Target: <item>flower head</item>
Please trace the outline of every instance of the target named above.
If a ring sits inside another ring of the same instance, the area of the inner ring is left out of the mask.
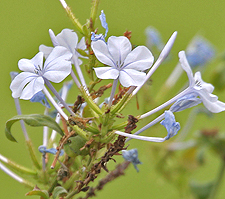
[[[97,59],[104,64],[110,67],[99,67],[94,69],[98,78],[103,79],[114,79],[114,80],[119,78],[121,84],[125,87],[134,86],[138,86],[143,84],[146,75],[144,71],[150,68],[154,60],[154,59],[151,53],[147,48],[143,46],[139,46],[132,50],[132,46],[130,42],[126,37],[122,36],[118,37],[112,36],[108,39],[107,45],[103,40],[93,41],[91,45]]]
[[[53,82],[58,83],[65,79],[71,72],[71,63],[69,60],[71,59],[72,55],[66,48],[59,46],[54,48],[52,52],[50,53],[43,66],[43,54],[44,53],[40,52],[34,56],[31,60],[27,59],[22,59],[18,61],[18,66],[20,70],[24,71],[15,77],[11,83],[10,88],[12,91],[12,95],[15,99],[19,97],[26,100],[31,99],[33,96],[44,88],[44,83],[45,79]]]
[[[179,130],[180,130],[180,126],[179,122],[176,122],[174,115],[170,110],[166,111],[165,112],[165,119],[159,123],[161,124],[165,127],[168,133],[166,137],[165,136],[165,140],[167,140],[176,135]]]
[[[147,47],[152,50],[152,48],[156,47],[158,51],[161,51],[163,49],[164,45],[163,41],[162,40],[161,36],[157,29],[156,29],[153,27],[147,27],[145,31],[145,32],[147,39]]]
[[[193,75],[191,68],[186,58],[184,51],[179,52],[179,53],[180,62],[182,67],[185,71],[187,74],[189,81],[189,85],[190,93],[195,93],[199,96],[203,103],[206,108],[210,111],[214,113],[217,113],[225,110],[225,103],[219,101],[217,96],[212,94],[212,93],[214,89],[213,85],[210,84],[203,81],[201,77],[201,73],[200,72],[196,72],[194,76]]]
[[[195,36],[191,42],[188,46],[186,52],[186,56],[189,63],[192,68],[193,68],[197,66],[202,66],[214,58],[215,54],[215,49],[211,44],[211,43],[201,36]]]
[[[138,158],[138,153],[137,149],[132,149],[130,150],[122,150],[122,155],[124,159],[132,163],[135,168],[138,173],[139,171],[139,170],[137,166],[138,164],[142,164]]]
[[[72,30],[68,29],[63,29],[56,37],[54,33],[50,28],[49,33],[54,47],[58,46],[62,46],[66,48],[73,56],[71,60],[72,64],[75,64],[75,60],[73,59],[77,59],[79,57],[86,58],[78,53],[76,49],[86,50],[85,38],[83,37],[78,44],[78,37],[76,33]],[[44,45],[40,45],[39,47],[39,51],[44,53],[45,58],[47,58],[50,53],[53,49],[53,47],[49,47]],[[82,60],[78,59],[79,65],[82,64]]]

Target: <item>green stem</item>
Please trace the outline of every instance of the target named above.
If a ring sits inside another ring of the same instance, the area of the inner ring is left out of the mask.
[[[130,100],[132,97],[132,95],[127,93],[122,97],[122,98],[116,105],[112,107],[110,112],[111,112],[112,115],[116,113],[121,112],[122,110],[125,106]]]
[[[92,5],[90,17],[92,20],[92,28],[91,26],[93,32],[94,28],[97,12],[99,3],[99,0],[92,0]]]
[[[207,199],[213,199],[215,198],[217,193],[218,193],[218,190],[223,178],[225,169],[225,157],[223,157],[222,160],[221,166],[218,174],[216,180],[215,179],[214,185],[211,192],[209,198]]]
[[[41,166],[38,160],[37,161],[37,157],[34,150],[33,145],[30,139],[28,140],[26,140],[26,142],[30,155],[30,156],[35,167],[40,170],[41,168]]]
[[[13,169],[14,169],[19,172],[23,174],[33,175],[36,176],[37,174],[37,172],[35,171],[20,165],[12,161],[7,158],[6,158],[1,155],[0,156],[0,160]]]
[[[63,186],[67,191],[77,179],[78,181],[79,176],[79,172],[77,171],[78,172],[74,172],[71,177],[67,180]]]
[[[52,192],[57,185],[58,183],[57,176],[57,174],[54,178],[52,183],[48,191],[49,193],[53,193]]]
[[[129,121],[124,121],[126,122],[123,122],[119,124],[113,125],[109,130],[109,131],[116,130],[121,130],[125,128],[127,126],[128,122]]]
[[[65,9],[68,15],[72,21],[78,31],[83,34],[83,31],[81,23],[79,21],[75,16],[71,10],[70,7],[67,6]]]
[[[76,130],[74,131],[83,138],[88,141],[89,139],[87,135],[87,132],[84,131],[76,125],[72,126],[73,125],[69,125],[74,129],[72,130]]]
[[[101,110],[94,102],[90,96],[88,96],[84,88],[82,86],[80,89],[82,93],[82,95],[85,100],[91,109],[98,114],[102,115],[103,114]]]

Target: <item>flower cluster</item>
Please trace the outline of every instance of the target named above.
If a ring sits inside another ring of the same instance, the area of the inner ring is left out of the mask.
[[[203,81],[200,72],[193,74],[188,62],[184,51],[179,52],[180,64],[182,68],[187,74],[189,81],[189,86],[174,97],[161,105],[139,116],[129,116],[128,120],[122,121],[121,113],[131,98],[137,94],[169,54],[177,35],[175,31],[165,45],[161,43],[158,49],[162,51],[155,62],[151,52],[146,46],[138,46],[134,48],[128,36],[110,36],[107,40],[108,26],[104,12],[102,11],[100,17],[101,24],[105,30],[105,34],[97,34],[97,30],[93,28],[93,21],[81,28],[76,19],[75,23],[84,36],[78,43],[78,33],[69,29],[65,29],[57,35],[50,29],[49,33],[54,47],[48,47],[44,45],[40,45],[38,53],[31,59],[20,59],[17,65],[22,72],[16,75],[12,80],[10,87],[18,112],[18,116],[8,121],[6,127],[6,135],[11,141],[15,141],[10,129],[13,123],[20,120],[26,140],[31,151],[30,140],[23,123],[33,126],[44,126],[44,141],[38,150],[43,154],[42,167],[35,158],[32,152],[31,155],[37,168],[52,178],[51,174],[46,171],[49,160],[47,153],[55,154],[55,158],[51,164],[51,168],[61,167],[57,172],[57,181],[62,181],[63,193],[67,194],[66,198],[71,198],[82,190],[89,189],[88,184],[96,178],[102,169],[108,171],[107,163],[117,152],[122,152],[124,159],[133,163],[134,167],[138,172],[137,164],[141,163],[138,159],[136,150],[126,151],[125,143],[131,139],[136,139],[154,142],[163,142],[175,136],[181,128],[179,123],[175,119],[174,113],[178,112],[197,105],[203,103],[206,108],[213,113],[218,113],[225,110],[225,103],[219,101],[217,96],[212,94],[214,87],[210,84]],[[45,107],[45,115],[34,115],[26,116],[21,114],[19,99],[30,100],[34,102],[41,102]],[[73,105],[66,103],[66,96],[71,86],[64,85],[61,92],[57,92],[51,83],[60,83],[67,77],[72,79],[80,91]],[[164,138],[141,136],[139,134],[157,123],[162,124],[168,133]],[[164,112],[145,126],[133,133],[137,122],[161,110]],[[100,80],[114,80],[109,84],[97,87]],[[51,102],[57,113],[52,115],[47,99]],[[61,138],[58,144],[55,140],[56,133],[60,134]],[[84,74],[85,68],[91,83],[86,84],[87,78]],[[64,8],[71,14],[66,3],[61,1]],[[54,129],[49,140],[48,134],[49,128]],[[84,69],[83,62],[87,65]],[[111,88],[111,93],[106,91]],[[102,101],[102,96],[107,98]],[[70,171],[76,173],[71,175]],[[50,117],[54,115],[54,120]],[[62,127],[58,126],[60,122]],[[76,181],[77,185],[73,186]]]

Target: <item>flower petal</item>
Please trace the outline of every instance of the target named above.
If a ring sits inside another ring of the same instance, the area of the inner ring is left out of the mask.
[[[53,47],[49,47],[42,44],[42,45],[39,46],[39,50],[41,53],[42,51],[46,60],[47,58],[52,51],[53,49]]]
[[[35,94],[43,89],[44,85],[44,79],[42,77],[38,77],[36,78],[35,78],[26,85],[23,90],[21,94],[20,99],[28,100],[32,98]]]
[[[42,70],[43,64],[43,54],[44,53],[40,52],[36,54],[33,58],[29,60],[30,59],[23,59],[19,60],[18,65],[19,69],[26,72],[30,72],[35,73],[35,69],[39,69],[40,67]]]
[[[219,101],[217,96],[207,92],[206,90],[202,90],[198,92],[199,95],[202,100],[204,105],[209,111],[213,113],[217,113],[225,110],[225,103],[224,103],[220,101]]]
[[[179,55],[179,60],[181,65],[183,69],[187,74],[189,80],[189,84],[190,86],[194,86],[195,81],[193,75],[191,68],[188,62],[184,51],[180,51],[178,55]]]
[[[152,63],[153,65],[154,58],[152,54],[148,49],[147,47],[143,46],[139,46],[137,47],[129,53],[124,61],[124,65],[123,67],[127,69],[133,69],[141,71],[143,71],[151,67]]]
[[[167,140],[172,137],[175,136],[180,129],[180,125],[179,122],[176,122],[174,114],[169,110],[167,111],[165,111],[165,119],[159,123],[161,124],[165,127],[168,133],[166,137],[165,136],[165,140]]]
[[[96,40],[98,41],[92,41],[91,46],[97,59],[102,63],[106,65],[114,67],[116,66],[112,57],[108,51],[108,48],[105,42],[101,40]]]
[[[120,74],[119,79],[121,84],[125,87],[134,86],[138,86],[142,85],[145,79],[146,75],[144,72],[140,72],[133,69],[125,69],[121,71],[120,70]]]
[[[15,98],[19,98],[21,95],[23,89],[25,85],[34,79],[38,77],[38,75],[33,73],[27,72],[23,72],[19,74],[13,79],[13,81],[11,83],[10,88],[12,91],[12,97]]]
[[[60,45],[66,47],[74,56],[75,52],[76,47],[77,49],[78,38],[77,34],[72,30],[68,29],[63,29],[56,37],[59,44]]]
[[[111,67],[97,67],[99,68],[94,68],[95,72],[97,77],[101,79],[117,79],[119,75],[119,71],[118,70]]]
[[[214,86],[212,84],[204,82],[201,77],[201,73],[200,72],[196,72],[194,76],[195,81],[195,85],[194,87],[196,90],[205,89],[208,91],[206,92],[212,93],[214,89]]]
[[[53,82],[58,83],[60,82],[68,76],[71,72],[71,63],[72,62],[68,61],[72,56],[72,54],[65,48],[61,46],[58,46],[54,48],[52,52],[49,56],[45,62],[43,72],[43,76],[49,80]]]
[[[192,94],[188,94],[180,98],[171,106],[169,110],[173,112],[178,112],[186,109],[197,105],[201,103],[203,101],[199,98],[198,98],[196,93],[190,93]]]
[[[52,41],[54,47],[60,45],[58,42],[58,41],[54,33],[50,28],[49,30],[49,34]]]
[[[109,37],[107,45],[108,45],[108,50],[111,55],[112,56],[115,63],[119,66],[123,63],[128,54],[131,52],[132,46],[128,38],[124,36],[117,37],[113,36],[112,36],[110,37]]]

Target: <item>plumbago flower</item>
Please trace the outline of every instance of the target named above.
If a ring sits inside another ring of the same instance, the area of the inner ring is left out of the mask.
[[[203,81],[201,77],[201,73],[200,72],[196,72],[194,76],[193,75],[190,65],[189,65],[184,51],[180,51],[179,54],[180,62],[182,67],[185,71],[187,74],[189,81],[189,86],[187,90],[185,91],[189,92],[186,94],[194,93],[198,95],[202,101],[205,107],[210,111],[214,113],[217,113],[225,110],[225,103],[219,101],[217,96],[212,94],[212,93],[214,89],[213,85],[210,84]]]
[[[101,14],[99,17],[101,22],[102,27],[105,29],[105,35],[101,34],[95,34],[93,31],[91,34],[91,40],[94,41],[101,40],[105,41],[106,35],[107,37],[108,29],[108,25],[106,21],[106,17],[103,10],[102,9]]]
[[[13,98],[18,98],[28,100],[32,98],[35,94],[44,89],[44,84],[46,79],[55,83],[58,83],[65,79],[71,72],[71,62],[69,61],[73,55],[65,48],[59,46],[54,48],[47,58],[43,67],[43,54],[44,53],[40,52],[34,56],[31,60],[27,59],[22,59],[18,61],[18,66],[20,70],[24,71],[15,77],[12,82],[10,86],[12,93]]]
[[[115,131],[116,134],[128,137],[127,141],[129,141],[131,139],[137,139],[145,141],[156,142],[163,142],[167,140],[176,135],[179,130],[180,130],[180,126],[179,122],[176,122],[174,114],[173,115],[172,111],[169,110],[167,111],[147,125],[135,133],[134,134],[130,134],[118,131]],[[167,132],[167,136],[163,138],[157,137],[151,137],[141,136],[137,135],[139,134],[148,128],[159,122],[161,120],[162,120],[160,123],[161,124],[166,128]],[[166,118],[164,120],[161,119]]]
[[[139,171],[139,170],[137,166],[138,164],[142,164],[138,158],[138,150],[136,149],[132,149],[130,150],[122,150],[122,155],[125,160],[131,162],[136,170],[138,173]]]
[[[79,65],[83,63],[82,62],[78,57],[86,58],[77,52],[77,49],[85,50],[86,49],[85,38],[83,37],[78,44],[78,37],[76,33],[73,30],[69,29],[63,29],[59,34],[55,36],[54,32],[50,29],[49,30],[49,34],[50,36],[54,47],[59,46],[62,46],[66,48],[71,52],[73,56],[71,61],[73,65],[74,65],[77,58],[78,60]],[[53,47],[49,47],[42,44],[42,45],[39,46],[39,51],[43,52],[45,57],[46,59],[51,52],[52,52],[53,48]]]
[[[103,79],[112,79],[116,80],[119,79],[120,83],[125,87],[135,86],[139,86],[143,84],[146,75],[144,71],[150,68],[154,60],[152,54],[147,47],[143,46],[139,46],[132,50],[132,46],[128,38],[124,36],[117,37],[111,36],[106,43],[101,40],[96,41],[92,41],[91,45],[96,57],[99,61],[108,67],[99,67],[94,69],[98,78]]]
[[[165,119],[159,123],[161,124],[165,127],[168,133],[168,134],[165,138],[165,140],[167,140],[176,135],[179,130],[180,130],[180,126],[179,122],[176,122],[174,114],[169,110],[170,111],[165,111]]]

